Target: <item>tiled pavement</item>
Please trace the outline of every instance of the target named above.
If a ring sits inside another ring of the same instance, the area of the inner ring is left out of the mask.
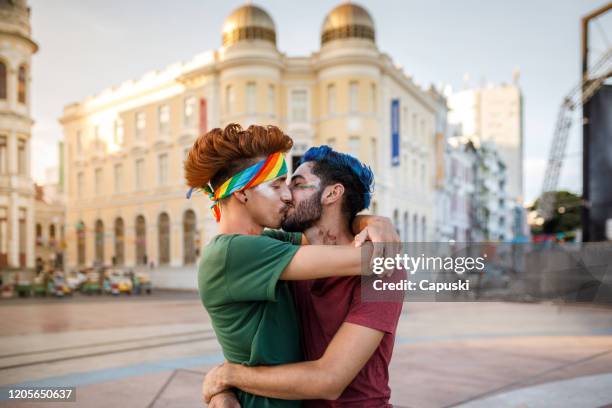
[[[392,403],[407,407],[443,407],[465,403],[471,407],[494,406],[522,407],[549,406],[574,406],[565,394],[578,395],[578,406],[601,406],[612,401],[612,376],[603,374],[612,373],[612,310],[600,307],[505,303],[407,303],[400,323],[391,371]],[[200,407],[200,387],[203,373],[222,358],[211,328],[196,293],[158,293],[151,297],[110,299],[104,298],[0,301],[0,364],[0,384],[59,385],[76,385],[78,402],[45,404],[0,402],[0,406],[39,407],[46,405],[57,407]]]

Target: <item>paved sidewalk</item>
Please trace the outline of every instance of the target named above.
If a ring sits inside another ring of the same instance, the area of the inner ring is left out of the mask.
[[[496,407],[577,406],[594,407],[612,403],[612,318],[612,309],[597,307],[507,303],[406,303],[399,327],[394,355],[390,370],[393,404],[405,407]],[[0,337],[0,384],[31,386],[77,386],[77,403],[56,403],[0,402],[1,407],[39,407],[47,405],[55,407],[187,407],[202,406],[200,399],[201,380],[208,369],[223,359],[207,317],[197,297],[166,294],[158,297],[109,300],[101,300],[18,303],[0,305],[0,319],[5,322]],[[575,396],[570,400],[562,398],[566,394]]]

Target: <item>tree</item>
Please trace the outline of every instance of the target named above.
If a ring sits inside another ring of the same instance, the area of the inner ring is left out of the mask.
[[[553,215],[550,219],[544,221],[543,225],[532,225],[531,230],[532,234],[544,234],[571,233],[580,227],[581,223],[581,210],[583,205],[583,201],[581,197],[568,191],[558,191],[554,193],[555,199],[553,208],[555,209]],[[534,203],[530,210],[539,210],[540,197]]]

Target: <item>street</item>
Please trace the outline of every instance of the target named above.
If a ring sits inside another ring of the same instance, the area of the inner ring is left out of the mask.
[[[503,303],[405,303],[390,371],[393,403],[401,407],[490,406],[562,406],[569,403],[565,395],[580,395],[579,406],[599,406],[612,402],[612,316],[610,308],[571,305]],[[52,403],[58,407],[94,407],[117,406],[144,407],[191,407],[200,405],[200,387],[204,372],[223,359],[208,318],[195,291],[156,291],[150,296],[128,297],[78,296],[64,299],[14,299],[0,301],[0,317],[3,323],[0,341],[1,353],[2,386],[76,386],[76,403]],[[0,406],[41,407],[40,403],[2,401]]]

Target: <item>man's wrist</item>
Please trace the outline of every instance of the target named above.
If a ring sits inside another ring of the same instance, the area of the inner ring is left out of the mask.
[[[228,362],[224,364],[222,372],[221,381],[222,385],[226,388],[236,387],[236,380],[237,374],[236,376],[237,369],[241,366],[239,365]]]

